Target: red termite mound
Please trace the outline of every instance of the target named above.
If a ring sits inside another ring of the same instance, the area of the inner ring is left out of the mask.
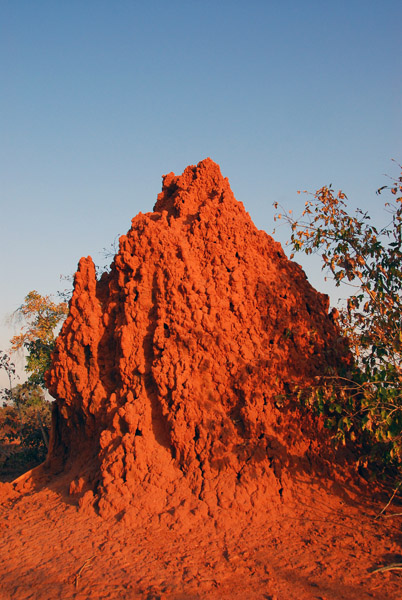
[[[127,235],[120,238],[120,248],[109,271],[98,282],[91,257],[80,259],[69,315],[58,338],[48,381],[50,391],[55,398],[51,447],[47,464],[61,464],[73,473],[70,491],[92,498],[92,490],[102,514],[117,513],[132,504],[138,512],[168,514],[188,510],[197,503],[211,513],[216,507],[249,509],[259,496],[284,495],[290,466],[304,469],[313,463],[318,453],[330,452],[320,423],[283,399],[295,385],[306,385],[327,369],[348,361],[348,352],[328,309],[328,298],[311,288],[301,267],[287,259],[280,245],[264,232],[257,230],[241,203],[236,200],[218,165],[208,158],[177,177],[172,173],[165,176],[153,213],[137,214]]]

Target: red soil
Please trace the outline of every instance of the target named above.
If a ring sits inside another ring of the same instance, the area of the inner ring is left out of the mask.
[[[374,520],[383,505],[378,500],[367,502],[368,490],[363,480],[357,485],[294,473],[290,494],[281,503],[267,503],[258,514],[241,514],[220,508],[215,518],[194,519],[190,516],[169,524],[164,514],[134,523],[125,519],[105,519],[95,514],[92,507],[81,507],[68,494],[68,477],[60,475],[47,483],[37,480],[34,488],[20,484],[13,497],[6,500],[5,483],[0,489],[2,493],[0,551],[0,600],[7,600],[121,600],[252,600],[260,599],[295,600],[401,600],[401,571],[371,573],[375,568],[402,561],[400,517]],[[401,512],[401,507],[392,507],[393,512]]]
[[[347,366],[351,357],[328,310],[328,299],[310,286],[301,268],[287,259],[278,243],[256,229],[241,203],[236,201],[218,166],[208,159],[179,176],[167,175],[153,213],[137,215],[127,236],[123,236],[110,272],[97,283],[91,258],[80,260],[68,317],[59,336],[48,383],[55,401],[51,446],[47,463],[17,483],[2,486],[4,534],[0,543],[1,574],[4,598],[167,598],[172,599],[225,598],[329,599],[400,598],[398,571],[371,574],[375,566],[401,560],[400,537],[396,519],[373,520],[383,501],[355,471],[353,450],[336,453],[320,420],[300,409],[290,395],[295,386],[305,386],[327,370]]]

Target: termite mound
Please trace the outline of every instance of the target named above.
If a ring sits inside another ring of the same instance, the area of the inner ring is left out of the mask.
[[[136,215],[127,234],[121,237],[119,249],[109,271],[98,282],[91,257],[80,259],[68,316],[59,335],[47,381],[55,400],[51,446],[47,463],[73,473],[69,492],[82,496],[81,503],[95,501],[102,515],[117,514],[135,505],[137,518],[168,514],[191,513],[195,506],[211,514],[216,509],[250,510],[263,498],[284,497],[293,469],[305,469],[331,452],[320,421],[300,410],[288,397],[296,385],[305,386],[329,368],[336,369],[349,361],[348,349],[328,311],[329,299],[312,288],[300,266],[288,260],[279,243],[255,227],[243,204],[235,199],[227,179],[222,176],[218,165],[208,158],[177,176],[171,173],[163,177],[163,186],[152,213]]]

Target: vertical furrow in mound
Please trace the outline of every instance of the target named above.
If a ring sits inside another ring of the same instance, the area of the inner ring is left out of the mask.
[[[109,273],[96,282],[92,259],[81,259],[69,314],[58,339],[48,383],[57,401],[50,462],[62,450],[66,468],[77,460],[77,454],[95,456],[93,482],[99,480],[100,508],[119,511],[129,504],[148,498],[156,511],[168,507],[171,495],[200,498],[210,507],[253,504],[252,497],[260,490],[277,492],[282,485],[283,468],[326,442],[317,422],[317,433],[312,436],[311,418],[279,400],[297,385],[306,385],[330,367],[336,369],[350,360],[347,348],[328,312],[328,299],[310,286],[301,268],[287,259],[279,244],[255,227],[242,204],[236,201],[218,166],[208,158],[179,176],[166,175],[153,212],[133,218],[131,230],[120,239],[120,247]]]

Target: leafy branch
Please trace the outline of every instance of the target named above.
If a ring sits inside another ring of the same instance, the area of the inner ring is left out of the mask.
[[[312,389],[300,392],[300,399],[325,417],[326,425],[336,431],[335,437],[344,443],[347,437],[353,440],[358,439],[375,454],[398,465],[402,463],[402,210],[402,175],[391,180],[391,184],[378,189],[376,194],[389,193],[392,198],[384,205],[391,218],[388,225],[380,229],[372,225],[370,215],[359,208],[352,216],[347,209],[347,196],[341,191],[335,193],[331,186],[326,186],[309,195],[300,218],[295,218],[291,212],[282,211],[274,218],[284,220],[291,228],[290,242],[293,252],[321,253],[322,268],[330,273],[338,287],[345,282],[355,289],[339,313],[338,323],[355,356],[355,366],[352,373],[345,377],[340,376],[321,378]]]

